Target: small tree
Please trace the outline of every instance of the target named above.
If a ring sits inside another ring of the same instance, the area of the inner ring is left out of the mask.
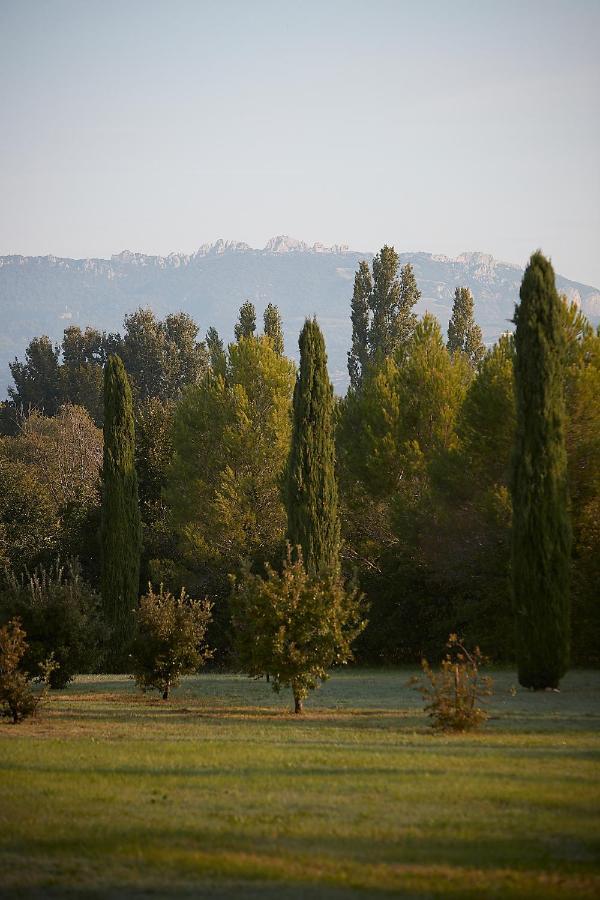
[[[482,698],[491,694],[492,679],[488,676],[481,676],[479,671],[485,660],[477,646],[472,652],[468,650],[456,634],[451,634],[447,644],[448,652],[442,661],[440,671],[434,673],[426,659],[422,659],[423,681],[416,677],[411,680],[427,701],[425,709],[431,719],[432,727],[439,730],[460,732],[475,729],[488,719],[488,713],[478,705]]]
[[[322,575],[309,574],[304,565],[300,546],[294,560],[289,544],[281,575],[266,565],[266,579],[250,573],[248,568],[238,581],[233,579],[232,611],[239,659],[250,676],[260,677],[266,674],[271,676],[273,689],[278,693],[283,686],[292,688],[295,714],[301,714],[308,691],[316,688],[319,680],[324,681],[328,678],[327,670],[334,665],[344,664],[352,658],[352,643],[366,626],[364,600],[356,589],[346,590],[335,572]]]
[[[51,657],[39,665],[39,676],[34,678],[22,668],[22,661],[28,649],[25,632],[22,627],[19,618],[14,618],[0,629],[0,713],[3,717],[10,718],[16,724],[26,718],[34,715],[46,696],[48,682],[52,672],[58,667]],[[43,685],[41,691],[34,691],[32,684],[37,681]]]
[[[181,675],[195,673],[212,654],[204,642],[205,633],[211,618],[212,603],[191,599],[182,587],[180,596],[176,598],[161,585],[157,594],[149,584],[148,593],[141,598],[139,606],[135,613],[136,631],[132,649],[133,673],[137,684],[143,691],[158,690],[164,700],[168,699],[171,689],[179,686]]]
[[[51,657],[58,663],[49,675],[49,686],[54,689],[64,688],[76,674],[92,671],[99,660],[104,631],[100,613],[100,598],[81,577],[79,564],[75,559],[63,566],[58,561],[50,568],[39,567],[32,575],[22,575],[19,579],[11,573],[7,579],[7,585],[0,594],[0,621],[18,617],[26,631],[28,647],[23,659],[23,668],[31,675],[35,674],[45,659]]]

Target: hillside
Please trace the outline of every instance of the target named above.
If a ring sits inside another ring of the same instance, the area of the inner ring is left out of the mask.
[[[245,298],[255,302],[259,316],[268,302],[277,303],[283,316],[288,352],[295,356],[297,336],[305,316],[316,313],[326,334],[332,378],[339,392],[347,385],[346,356],[351,334],[349,313],[354,273],[361,259],[372,259],[372,253],[355,252],[341,246],[308,245],[283,236],[270,240],[263,249],[254,249],[243,243],[221,241],[201,247],[196,253],[152,256],[124,251],[108,260],[13,256],[0,257],[0,306],[4,314],[4,327],[0,339],[0,391],[11,381],[7,363],[22,353],[33,335],[47,334],[58,341],[69,324],[90,325],[109,331],[119,330],[125,314],[140,306],[149,306],[159,315],[178,310],[189,312],[197,321],[203,334],[212,324],[229,340],[238,309]],[[480,253],[465,253],[455,258],[420,252],[401,254],[401,263],[411,262],[423,297],[418,312],[432,311],[446,329],[456,285],[470,286],[475,299],[476,315],[488,344],[510,326],[523,269]],[[558,289],[577,301],[594,324],[600,322],[600,290],[557,276]]]

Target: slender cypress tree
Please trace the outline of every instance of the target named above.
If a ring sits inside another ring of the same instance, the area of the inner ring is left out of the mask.
[[[264,334],[271,340],[274,351],[280,356],[284,356],[284,341],[281,317],[277,306],[269,303],[266,308],[263,315],[264,329]]]
[[[513,462],[512,491],[513,513],[512,544],[512,587],[517,629],[517,650],[519,681],[523,686],[538,689],[557,687],[568,666],[569,646],[569,577],[571,537],[569,515],[563,386],[563,338],[560,303],[551,263],[539,251],[533,254],[524,275],[515,316],[515,385],[517,409],[517,424]]]
[[[338,491],[335,470],[335,455],[332,388],[328,374],[324,339],[316,319],[307,319],[299,338],[300,366],[294,391],[292,443],[286,475],[285,498],[288,520],[288,534],[291,545],[301,545],[305,565],[309,574],[335,574],[339,571],[340,527],[338,512]]]
[[[133,614],[138,598],[141,546],[141,525],[138,498],[138,487],[134,458],[135,446],[134,419],[130,386],[121,357],[111,354],[106,364],[104,374],[104,449],[102,479],[102,593],[105,612],[112,631],[111,662],[115,667],[123,664],[127,645],[132,635]]]

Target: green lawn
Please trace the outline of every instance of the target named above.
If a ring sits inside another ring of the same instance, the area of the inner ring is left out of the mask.
[[[476,736],[435,736],[421,710],[421,697],[407,687],[408,671],[341,671],[309,699],[303,719],[289,714],[289,694],[274,695],[268,685],[239,676],[210,674],[188,679],[170,702],[140,694],[126,677],[84,677],[56,696],[37,721],[0,726],[0,895],[13,897],[157,897],[264,898],[268,900],[409,897],[587,897],[600,896],[599,845],[600,672],[572,672],[565,680],[561,694],[517,691],[513,673],[496,672],[491,722]]]

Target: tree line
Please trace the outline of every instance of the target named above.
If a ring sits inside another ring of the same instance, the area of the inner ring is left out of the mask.
[[[135,602],[151,583],[179,596],[183,585],[193,597],[208,597],[212,605],[207,637],[217,665],[234,665],[246,654],[246,668],[277,678],[284,668],[273,641],[258,660],[247,655],[257,639],[256,622],[267,637],[295,619],[289,610],[309,610],[311,596],[336,613],[340,658],[350,651],[340,623],[346,621],[358,661],[373,663],[413,662],[439,654],[450,632],[458,632],[498,662],[518,658],[522,682],[553,687],[566,668],[569,645],[574,663],[597,664],[600,491],[600,338],[578,310],[557,295],[551,266],[540,254],[531,257],[516,310],[516,331],[486,350],[474,317],[471,291],[457,286],[446,341],[436,318],[413,314],[420,294],[410,264],[401,268],[394,248],[384,246],[371,265],[360,263],[351,300],[352,344],[348,359],[350,386],[345,398],[333,398],[321,332],[311,319],[301,333],[301,371],[285,356],[279,311],[269,304],[259,334],[253,304],[243,303],[232,343],[226,346],[213,328],[200,341],[198,326],[184,313],[158,319],[147,309],[126,317],[123,336],[67,328],[61,349],[38,337],[11,366],[14,384],[2,413],[4,435],[0,443],[0,558],[5,572],[3,597],[13,597],[22,574],[69,559],[115,632],[130,633]],[[300,704],[308,685],[289,669]],[[107,485],[121,482],[121,496],[116,502]],[[370,604],[365,626],[363,592]],[[119,640],[107,643],[118,656]]]

